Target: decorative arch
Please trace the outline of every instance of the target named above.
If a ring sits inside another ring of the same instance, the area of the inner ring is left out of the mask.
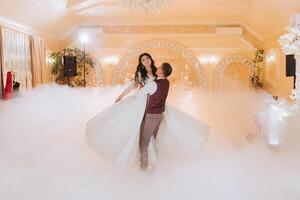
[[[225,56],[218,64],[215,69],[215,90],[218,92],[220,92],[223,85],[223,74],[226,68],[227,67],[232,63],[234,62],[242,64],[246,66],[250,76],[251,69],[252,67],[250,63],[251,63],[251,59],[246,56],[240,55],[227,55],[229,56]]]
[[[152,40],[147,40],[140,43],[134,46],[129,50],[128,50],[127,54],[123,56],[118,64],[114,73],[112,77],[112,81],[110,82],[114,85],[124,83],[128,79],[129,79],[133,76],[129,73],[132,67],[132,62],[136,64],[136,58],[133,62],[131,59],[144,52],[148,52],[149,49],[167,49],[175,51],[188,61],[188,65],[193,67],[196,71],[199,82],[200,88],[205,91],[207,90],[208,82],[206,74],[202,68],[200,63],[195,54],[187,47],[177,42],[171,40],[163,39],[150,39]]]

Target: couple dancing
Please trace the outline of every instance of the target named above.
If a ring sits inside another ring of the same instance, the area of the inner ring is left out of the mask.
[[[172,66],[168,63],[164,63],[157,69],[150,54],[144,53],[139,56],[139,63],[136,70],[134,79],[116,100],[115,104],[106,109],[95,116],[87,123],[86,132],[86,141],[92,149],[101,154],[101,156],[112,161],[117,164],[133,166],[139,163],[142,170],[147,170],[149,165],[154,165],[157,160],[166,160],[172,157],[183,158],[199,153],[201,148],[207,140],[209,129],[207,125],[170,105],[165,105],[169,89],[169,82],[167,78],[172,72]],[[128,95],[133,91],[133,95]]]

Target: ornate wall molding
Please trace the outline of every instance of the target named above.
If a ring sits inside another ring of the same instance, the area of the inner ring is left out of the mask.
[[[103,32],[103,34],[195,34],[208,33],[212,33],[212,34],[216,33],[216,26],[214,25],[117,25],[115,26],[102,26]]]
[[[241,37],[243,39],[253,47],[257,49],[261,48],[262,46],[262,41],[252,33],[248,30],[246,28],[242,28],[244,29],[243,33]]]
[[[182,25],[95,25],[85,26],[83,25],[78,27],[79,29],[82,28],[94,29],[102,35],[136,35],[141,34],[139,35],[146,34],[166,34],[170,35],[171,34],[181,35],[212,34],[217,34],[217,28],[242,28],[243,32],[239,35],[236,36],[244,40],[254,48],[258,48],[262,46],[262,42],[259,35],[255,31],[241,23],[236,23],[234,24],[210,24],[208,25],[204,24]],[[233,32],[233,37],[235,34]]]

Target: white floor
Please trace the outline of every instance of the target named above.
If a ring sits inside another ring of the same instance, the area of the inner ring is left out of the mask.
[[[121,88],[109,88],[99,91],[92,89],[74,89],[53,85],[41,87],[8,101],[0,101],[0,199],[7,200],[79,200],[86,199],[90,200],[99,199],[108,200],[131,199],[159,199],[218,200],[222,199],[235,200],[300,200],[300,149],[297,124],[297,117],[294,119],[296,123],[292,123],[279,147],[274,149],[270,148],[262,141],[246,142],[246,136],[253,131],[253,117],[262,107],[263,101],[267,98],[265,94],[243,93],[227,96],[203,96],[194,94],[194,98],[185,109],[210,124],[212,128],[210,139],[205,149],[194,159],[187,161],[180,161],[160,164],[148,172],[141,172],[137,169],[117,169],[112,167],[89,149],[84,140],[84,130],[85,122],[93,115],[112,103]],[[169,100],[177,104],[181,104],[177,93],[177,99],[171,94]]]

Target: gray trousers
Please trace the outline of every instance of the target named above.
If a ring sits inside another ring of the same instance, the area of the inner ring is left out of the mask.
[[[139,142],[140,150],[140,156],[141,168],[143,169],[147,169],[148,167],[148,148],[150,141],[151,137],[153,136],[156,138],[159,128],[159,126],[162,120],[163,115],[162,113],[160,114],[145,114],[144,118],[141,125],[140,136],[140,144]]]

